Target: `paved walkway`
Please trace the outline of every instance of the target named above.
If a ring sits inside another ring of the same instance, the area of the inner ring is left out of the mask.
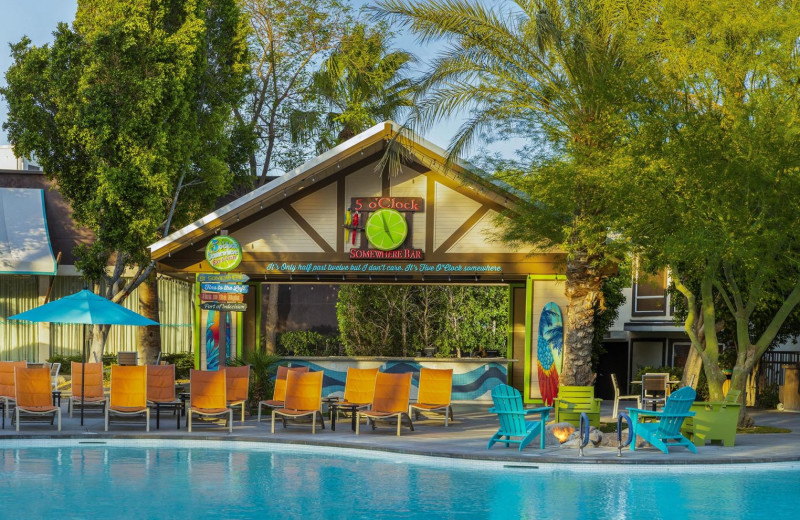
[[[63,405],[62,430],[59,434],[49,423],[22,422],[21,432],[16,432],[8,420],[0,435],[3,447],[8,447],[8,440],[19,438],[60,438],[81,439],[118,438],[123,439],[146,438],[249,441],[328,446],[469,459],[532,463],[625,464],[719,464],[788,461],[800,461],[800,413],[749,410],[757,425],[784,427],[793,431],[783,434],[738,434],[735,447],[711,445],[699,448],[697,456],[684,448],[674,448],[668,456],[649,446],[634,452],[623,448],[622,457],[617,457],[617,448],[588,446],[580,458],[577,449],[551,445],[540,451],[536,440],[520,453],[515,446],[508,448],[499,444],[487,451],[486,444],[498,426],[496,417],[487,412],[488,406],[469,404],[455,404],[456,420],[445,429],[441,419],[421,419],[415,422],[415,432],[403,428],[401,437],[397,437],[394,425],[383,425],[374,431],[365,426],[358,437],[351,431],[349,419],[339,419],[335,433],[331,428],[326,416],[326,429],[312,436],[309,424],[290,423],[287,429],[276,423],[276,433],[271,435],[269,420],[259,423],[251,416],[243,424],[236,418],[232,435],[221,425],[194,422],[193,432],[189,434],[182,419],[180,430],[176,430],[176,422],[171,412],[162,412],[160,429],[156,430],[155,412],[151,417],[151,433],[145,433],[142,418],[113,421],[109,432],[104,432],[103,416],[96,411],[87,409],[84,426],[80,426],[79,413],[70,419]],[[601,421],[611,423],[611,401],[603,402]]]

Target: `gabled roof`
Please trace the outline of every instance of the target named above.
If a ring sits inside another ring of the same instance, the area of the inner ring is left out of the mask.
[[[447,151],[391,121],[380,123],[296,168],[160,240],[150,246],[151,255],[154,260],[165,258],[173,252],[200,241],[231,224],[245,218],[326,177],[336,174],[343,163],[356,156],[369,155],[381,152],[387,143],[396,137],[396,142],[406,148],[418,162],[479,191],[484,196],[506,207],[518,198],[510,191],[487,181],[469,170],[466,164],[460,161],[453,161],[445,169]]]

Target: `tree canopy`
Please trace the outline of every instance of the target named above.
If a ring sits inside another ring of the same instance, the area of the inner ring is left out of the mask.
[[[246,66],[245,25],[234,0],[170,0],[156,3],[139,0],[80,0],[74,26],[58,25],[52,45],[32,46],[27,37],[12,46],[13,63],[6,75],[8,86],[2,90],[10,110],[5,128],[17,154],[35,156],[72,208],[74,221],[94,232],[94,240],[76,251],[78,269],[109,298],[121,302],[152,270],[147,246],[168,232],[172,224],[183,225],[209,210],[217,196],[228,190],[237,174],[242,174],[247,141],[233,124],[232,110],[242,99]],[[104,333],[95,336],[95,352],[102,352]],[[126,281],[121,277],[129,267],[136,273]]]
[[[558,248],[568,253],[565,290],[568,299],[563,384],[586,385],[594,379],[590,368],[595,308],[602,308],[602,285],[618,255],[616,242],[609,239],[609,225],[619,205],[613,196],[619,192],[608,189],[619,132],[625,128],[625,107],[630,82],[637,72],[624,54],[629,18],[627,3],[596,0],[574,2],[561,0],[513,1],[490,4],[476,0],[381,0],[378,11],[388,19],[409,26],[423,44],[440,39],[448,43],[422,77],[409,125],[424,130],[443,118],[465,112],[470,114],[449,145],[451,157],[464,153],[484,133],[509,135],[547,145],[535,160],[505,166],[494,175],[518,190],[522,199],[505,229],[505,239],[534,248]]]
[[[746,378],[800,300],[800,266],[797,259],[800,243],[793,229],[800,219],[800,203],[788,194],[800,193],[800,99],[797,95],[797,74],[800,67],[796,36],[800,33],[800,8],[795,4],[776,1],[746,3],[727,1],[710,3],[666,1],[654,6],[642,23],[638,52],[649,60],[648,82],[641,84],[641,103],[631,116],[630,146],[624,151],[628,161],[621,161],[619,175],[624,189],[635,196],[624,213],[624,232],[653,267],[670,266],[676,287],[687,300],[686,330],[703,359],[712,399],[721,398],[719,324],[728,312],[736,328],[730,332],[738,349],[731,387],[743,390]],[[769,318],[762,314],[769,306]]]

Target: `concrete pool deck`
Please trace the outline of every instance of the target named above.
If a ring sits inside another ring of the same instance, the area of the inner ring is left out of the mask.
[[[16,432],[8,419],[4,430],[0,430],[0,440],[8,447],[7,441],[15,439],[117,439],[226,440],[311,445],[372,450],[410,454],[519,463],[636,464],[720,464],[800,461],[800,413],[748,409],[757,425],[787,428],[792,433],[758,434],[737,434],[735,447],[724,447],[718,444],[699,447],[696,455],[681,447],[671,448],[669,456],[650,446],[632,451],[623,448],[622,457],[617,457],[617,448],[587,446],[581,458],[576,448],[549,446],[540,451],[537,439],[520,453],[515,445],[508,448],[498,443],[489,451],[486,447],[488,440],[498,427],[497,417],[488,413],[488,405],[455,403],[454,407],[455,421],[445,428],[441,419],[423,419],[414,421],[415,432],[404,426],[401,436],[397,438],[395,424],[382,424],[374,431],[362,424],[361,434],[357,436],[351,430],[349,419],[341,418],[332,432],[326,415],[326,428],[312,435],[310,424],[292,423],[285,430],[278,422],[275,434],[271,434],[269,417],[259,424],[254,416],[248,416],[243,424],[235,417],[232,435],[224,426],[193,421],[193,432],[188,434],[182,417],[180,430],[176,430],[176,421],[172,413],[162,411],[160,429],[156,430],[155,410],[151,416],[151,432],[145,433],[143,418],[119,419],[110,425],[109,432],[104,432],[104,418],[98,411],[87,408],[84,427],[80,425],[79,411],[72,419],[66,412],[66,405],[62,405],[62,432],[47,423],[22,422],[20,432]],[[602,408],[601,422],[611,422],[611,401],[604,401]]]

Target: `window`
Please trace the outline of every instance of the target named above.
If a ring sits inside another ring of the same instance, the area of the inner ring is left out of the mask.
[[[633,316],[666,316],[667,292],[667,274],[665,270],[654,275],[638,273],[633,287]]]

